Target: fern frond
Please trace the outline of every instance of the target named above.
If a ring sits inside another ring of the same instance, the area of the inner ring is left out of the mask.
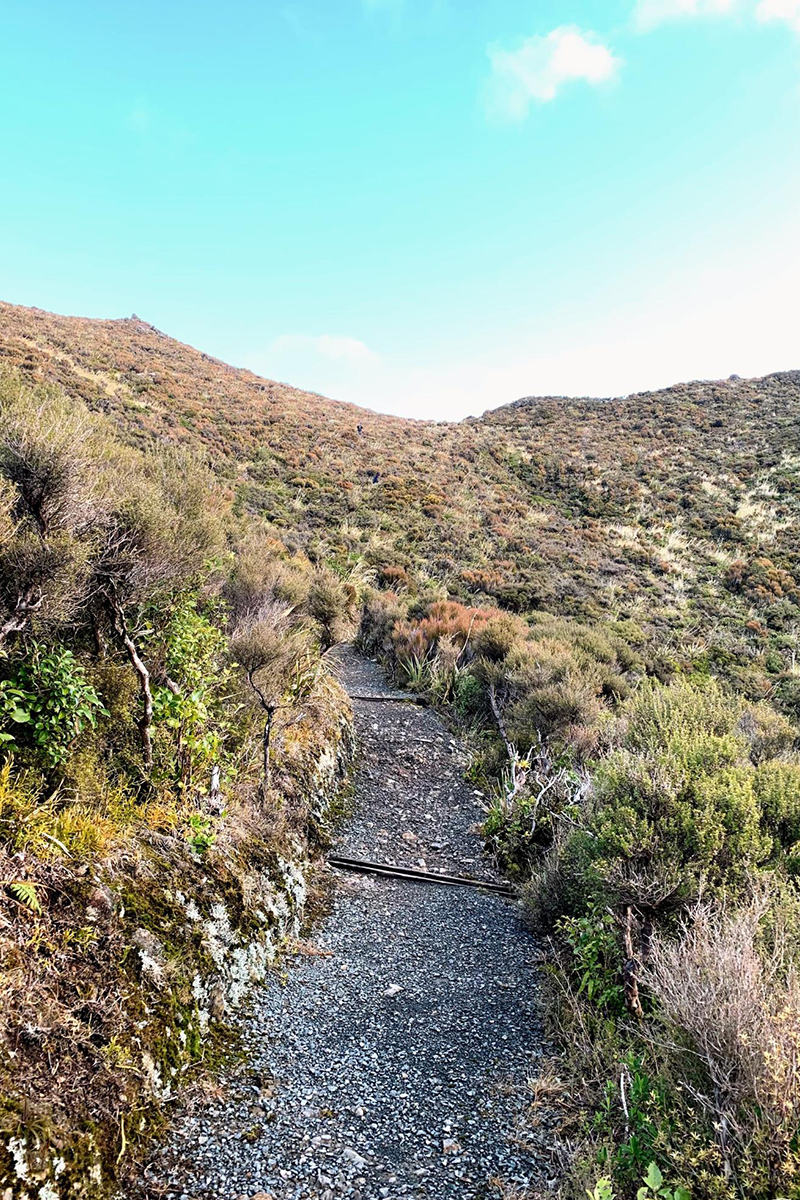
[[[42,912],[42,907],[35,884],[29,881],[10,881],[7,885],[11,893],[17,901],[34,912],[38,914]]]

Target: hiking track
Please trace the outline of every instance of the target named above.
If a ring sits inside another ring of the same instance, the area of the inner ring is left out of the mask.
[[[248,1060],[222,1078],[219,1099],[198,1094],[183,1101],[168,1136],[143,1170],[143,1195],[188,1200],[255,1198],[281,1200],[394,1200],[401,1196],[467,1200],[517,1194],[544,1194],[553,1175],[552,1133],[546,1113],[534,1127],[524,1119],[530,1098],[527,1082],[543,1049],[535,940],[522,923],[517,902],[479,890],[335,871],[331,912],[313,930],[313,943],[284,963],[285,974],[260,987],[237,1023]],[[477,824],[482,819],[481,796],[464,778],[465,752],[431,709],[397,701],[378,667],[347,646],[334,652],[334,669],[353,699],[358,751],[352,810],[332,850],[338,856],[498,881],[483,854]]]

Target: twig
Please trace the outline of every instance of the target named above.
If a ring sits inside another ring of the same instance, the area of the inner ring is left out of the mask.
[[[627,1068],[623,1067],[620,1074],[620,1093],[622,1106],[625,1119],[625,1135],[627,1140],[629,1133],[629,1114],[625,1091],[625,1077],[627,1072]]]
[[[122,1160],[127,1148],[127,1142],[125,1128],[125,1119],[124,1114],[120,1114],[121,1147],[116,1160],[117,1164]]]
[[[54,844],[62,850],[68,857],[73,858],[74,856],[64,844],[64,843],[54,836],[46,832],[40,831],[43,837]]]

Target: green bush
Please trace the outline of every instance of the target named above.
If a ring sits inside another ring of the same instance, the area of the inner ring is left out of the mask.
[[[463,717],[469,717],[480,711],[484,706],[483,689],[479,680],[472,674],[468,672],[460,672],[455,675],[454,686],[453,703],[459,715]]]
[[[528,635],[528,627],[524,621],[511,614],[502,614],[492,618],[473,632],[471,640],[471,647],[474,654],[491,662],[501,662],[507,659],[513,648],[520,645]]]
[[[13,719],[19,721],[22,711],[29,715],[18,737],[20,743],[33,749],[37,758],[48,768],[56,768],[65,762],[76,739],[87,728],[96,726],[98,717],[108,715],[97,693],[87,678],[85,670],[70,650],[62,646],[49,647],[33,642],[24,660],[19,663],[11,682],[17,696],[18,714]]]
[[[766,828],[780,847],[787,850],[800,840],[800,764],[774,761],[760,764],[755,774],[754,788],[757,799],[761,807],[763,821]]]
[[[223,739],[233,713],[225,712],[225,701],[231,684],[232,672],[229,666],[222,666],[228,644],[225,635],[209,617],[199,611],[196,598],[188,595],[179,599],[166,627],[157,640],[163,644],[165,684],[155,687],[153,696],[160,767],[166,777],[177,779],[183,787],[189,786],[200,772],[219,760]]]
[[[769,861],[780,812],[790,810],[794,794],[781,773],[752,763],[750,740],[740,731],[741,705],[727,697],[715,683],[700,685],[683,681],[664,687],[654,683],[644,684],[622,711],[622,745],[596,768],[593,810],[588,823],[595,880],[613,892],[627,892],[636,900],[637,879],[651,882],[658,875],[660,891],[673,902],[694,896],[704,885],[716,889],[741,886],[755,869]],[[764,807],[764,796],[768,794],[775,814],[768,820]]]
[[[606,911],[595,910],[588,915],[579,917],[564,916],[557,924],[557,932],[568,947],[573,958],[572,967],[577,979],[577,990],[579,995],[585,995],[589,1003],[606,1012],[621,1015],[624,1011],[623,994],[620,985],[620,958],[619,935],[613,916]]]

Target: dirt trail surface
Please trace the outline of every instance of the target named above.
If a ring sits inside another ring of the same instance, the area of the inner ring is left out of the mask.
[[[528,1099],[525,1086],[542,1042],[535,970],[536,943],[522,926],[516,904],[482,891],[337,873],[332,911],[314,932],[313,946],[296,955],[282,979],[261,988],[239,1025],[249,1059],[225,1080],[219,1097],[189,1100],[173,1123],[172,1133],[145,1170],[141,1195],[199,1200],[213,1197],[288,1200],[375,1200],[405,1196],[466,1200],[501,1195],[496,1182],[523,1190],[546,1184],[553,1136],[545,1116],[534,1130],[522,1125]],[[474,824],[480,817],[479,797],[462,781],[463,754],[433,711],[404,703],[353,701],[361,754],[355,780],[354,811],[336,847],[336,853],[491,878]],[[337,671],[351,695],[387,692],[380,669],[346,649],[337,655]]]

